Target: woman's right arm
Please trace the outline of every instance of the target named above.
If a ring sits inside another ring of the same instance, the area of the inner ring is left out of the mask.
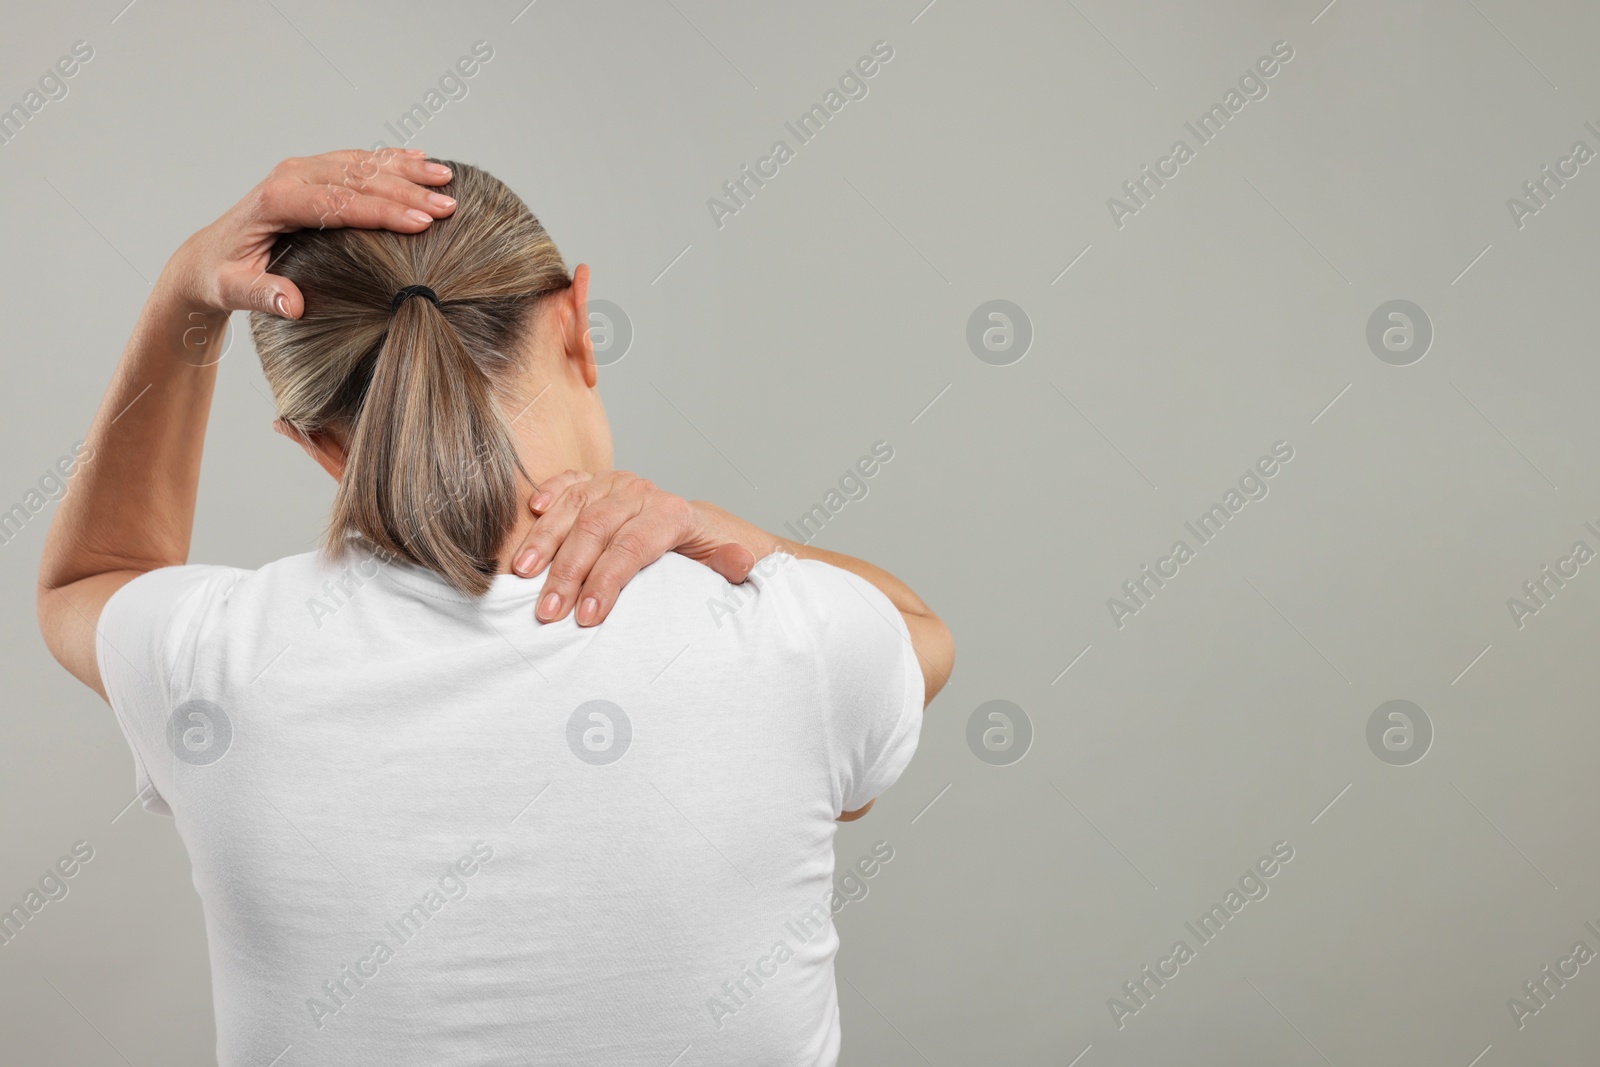
[[[538,598],[537,618],[552,623],[575,610],[579,626],[598,625],[609,613],[622,589],[641,569],[672,550],[710,566],[730,582],[743,583],[755,561],[777,551],[830,564],[853,573],[879,589],[902,615],[923,675],[925,707],[947,683],[955,659],[951,631],[911,589],[888,571],[856,558],[773,535],[709,502],[685,500],[628,471],[587,472],[571,470],[544,481],[529,506],[538,520],[512,556],[514,572],[528,578],[545,571],[547,578]]]
[[[757,560],[774,551],[786,552],[799,559],[814,559],[854,573],[879,589],[902,615],[923,673],[926,707],[948,681],[954,662],[953,638],[947,626],[914,591],[888,571],[852,556],[811,546],[769,533],[709,502],[693,501],[691,506],[704,522],[712,541],[737,544],[748,549]]]

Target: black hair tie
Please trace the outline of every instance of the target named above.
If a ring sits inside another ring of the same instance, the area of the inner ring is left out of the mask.
[[[411,297],[421,295],[432,301],[436,306],[440,306],[439,298],[433,289],[428,286],[419,284],[405,286],[396,292],[391,304],[391,316],[397,311],[401,304]]]

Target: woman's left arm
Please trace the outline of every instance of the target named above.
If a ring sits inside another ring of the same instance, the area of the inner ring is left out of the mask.
[[[96,659],[95,632],[102,607],[117,590],[142,573],[187,562],[205,433],[223,338],[232,310],[262,310],[296,319],[304,310],[303,296],[290,280],[268,273],[270,252],[278,233],[316,226],[354,226],[417,233],[455,207],[430,201],[427,185],[449,181],[419,151],[347,151],[286,160],[220,219],[187,239],[161,271],[88,434],[69,488],[53,518],[42,555],[37,600],[40,627],[49,650],[69,671],[104,697]]]

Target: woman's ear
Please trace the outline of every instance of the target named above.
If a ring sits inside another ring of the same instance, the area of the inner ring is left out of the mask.
[[[326,471],[337,481],[341,480],[346,462],[346,453],[342,445],[330,435],[323,433],[306,434],[279,418],[273,421],[273,430],[295,441]]]
[[[581,365],[585,383],[590,388],[594,388],[599,380],[587,305],[587,296],[590,274],[587,264],[579,264],[574,268],[572,283],[566,294],[569,314],[567,335],[564,340],[567,358],[577,360]]]

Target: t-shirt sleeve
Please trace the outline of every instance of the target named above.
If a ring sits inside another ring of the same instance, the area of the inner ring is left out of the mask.
[[[188,698],[197,650],[205,632],[207,620],[236,582],[250,572],[230,567],[203,565],[164,567],[137,577],[112,594],[102,609],[96,632],[96,654],[101,680],[112,709],[133,751],[137,797],[149,812],[172,815],[163,791],[171,780],[172,763],[180,758],[172,746],[202,735],[215,724],[190,714],[174,729],[174,715]]]
[[[911,760],[919,741],[924,699],[924,680],[905,620],[884,593],[862,577],[820,561],[787,557],[774,579],[785,586],[783,594],[813,634],[823,676],[826,706],[823,710],[842,813],[860,809],[895,782]]]

